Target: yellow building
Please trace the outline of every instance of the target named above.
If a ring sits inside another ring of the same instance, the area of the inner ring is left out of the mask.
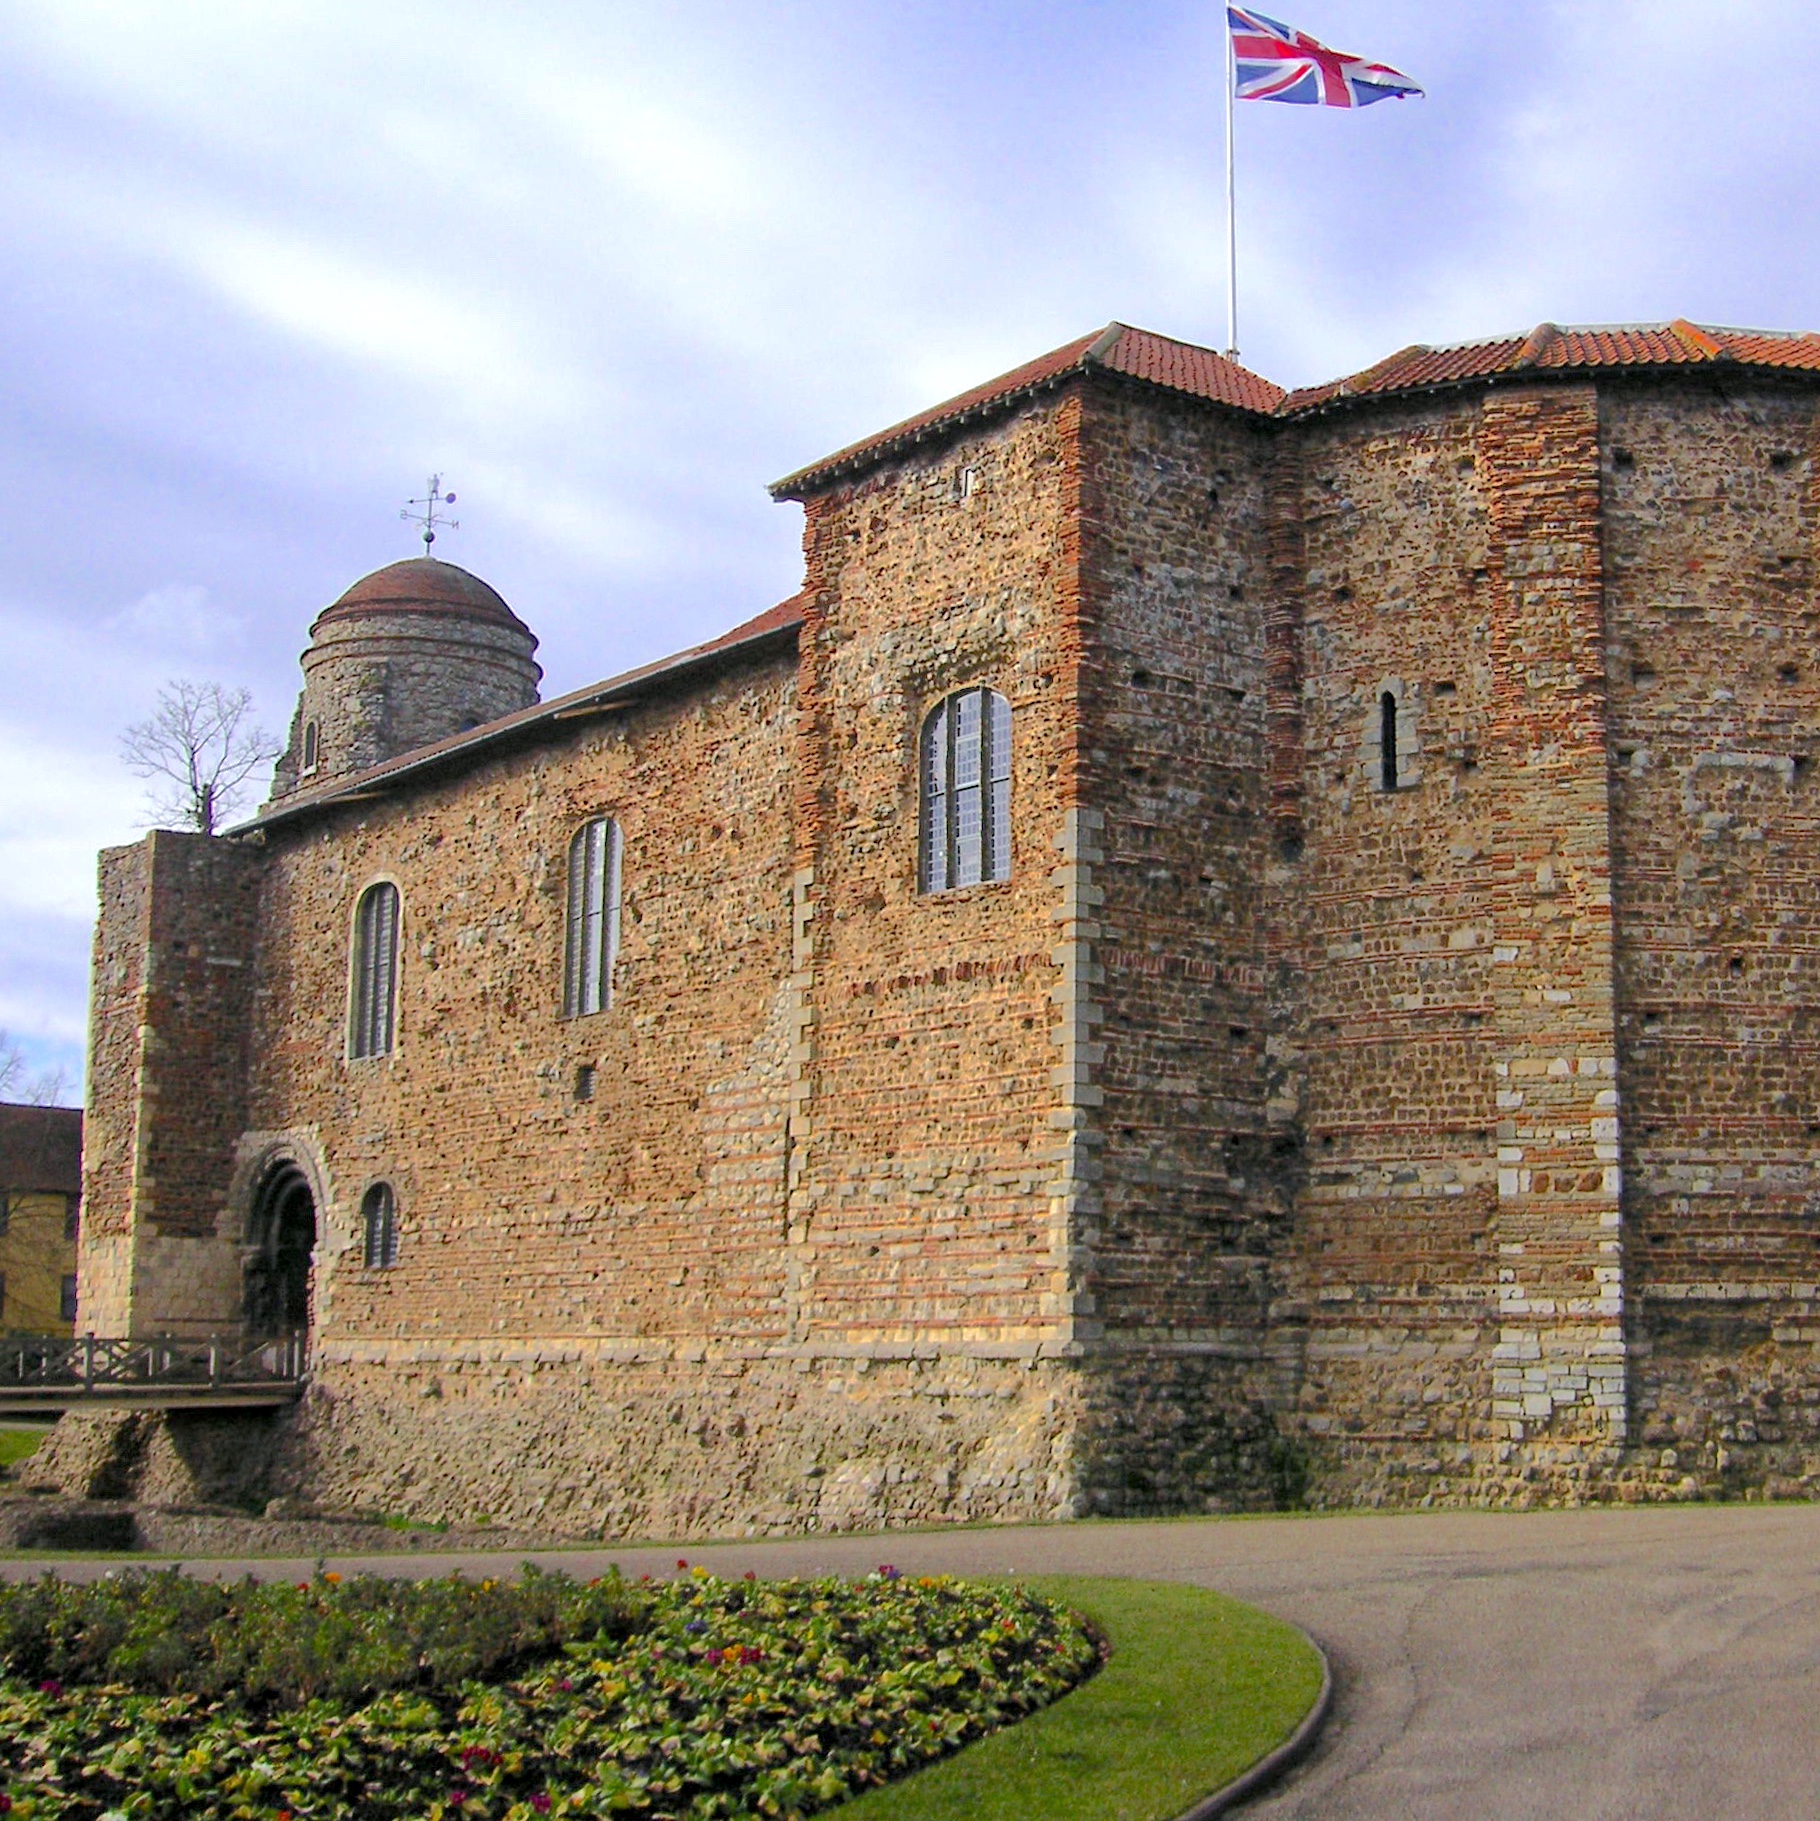
[[[78,1109],[0,1104],[0,1333],[72,1335],[76,1313],[76,1264],[81,1176],[82,1113]]]

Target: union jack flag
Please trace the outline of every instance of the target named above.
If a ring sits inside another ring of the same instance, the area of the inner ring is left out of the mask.
[[[1236,67],[1236,97],[1243,99],[1346,108],[1363,107],[1385,99],[1422,95],[1424,91],[1396,70],[1329,49],[1311,37],[1252,10],[1227,7]]]

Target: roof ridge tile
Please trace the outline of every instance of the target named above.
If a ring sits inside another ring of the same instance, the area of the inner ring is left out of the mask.
[[[1097,364],[1105,360],[1129,331],[1128,326],[1115,320],[1109,323],[1082,356],[1083,361]]]
[[[1668,329],[1681,342],[1703,359],[1732,359],[1729,349],[1724,348],[1711,334],[1684,318],[1677,318],[1669,322]]]
[[[1551,351],[1564,340],[1561,327],[1552,321],[1545,321],[1538,324],[1530,331],[1514,364],[1517,369],[1527,369],[1540,365]]]

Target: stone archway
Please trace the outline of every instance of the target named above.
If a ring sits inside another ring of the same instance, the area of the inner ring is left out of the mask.
[[[249,1338],[266,1339],[305,1332],[309,1326],[313,1253],[317,1235],[315,1198],[308,1177],[296,1163],[285,1161],[272,1168],[255,1193],[248,1225],[243,1284],[242,1322]]]

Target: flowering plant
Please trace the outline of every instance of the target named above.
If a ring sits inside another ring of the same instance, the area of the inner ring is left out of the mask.
[[[1022,1591],[879,1572],[860,1581],[732,1582],[686,1569],[676,1580],[629,1585],[616,1574],[590,1585],[530,1572],[517,1583],[349,1581],[217,1588],[173,1574],[122,1577],[96,1609],[109,1622],[93,1637],[73,1620],[85,1592],[50,1581],[0,1594],[0,1813],[26,1821],[178,1821],[453,1821],[453,1817],[641,1817],[648,1821],[796,1821],[943,1754],[1056,1698],[1095,1667],[1098,1646],[1079,1618]],[[460,1612],[463,1647],[404,1675],[396,1652],[368,1651],[366,1687],[349,1672],[294,1700],[267,1683],[257,1695],[137,1652],[145,1631],[117,1614],[185,1613],[191,1600],[217,1616],[188,1637],[242,1629],[270,1636],[232,1660],[269,1666],[317,1662],[323,1621],[358,1615],[357,1637],[384,1636],[387,1623],[418,1640],[445,1638],[430,1616]],[[9,1599],[43,1620],[35,1633]]]

